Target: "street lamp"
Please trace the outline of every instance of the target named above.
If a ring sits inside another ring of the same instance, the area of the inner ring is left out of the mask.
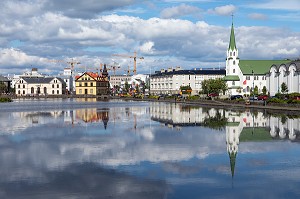
[[[254,71],[252,69],[253,82],[253,90],[252,88],[253,95],[253,99],[252,99],[254,103]]]

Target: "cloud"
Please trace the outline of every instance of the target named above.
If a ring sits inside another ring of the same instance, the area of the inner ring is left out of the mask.
[[[255,9],[265,9],[270,10],[268,9],[275,10],[284,10],[295,11],[299,11],[300,9],[300,1],[298,0],[289,0],[285,1],[279,0],[268,0],[267,2],[261,3],[256,3],[244,5],[244,7],[247,7]]]
[[[228,16],[234,13],[235,12],[237,8],[233,5],[231,4],[229,5],[228,5],[217,7],[214,9],[208,10],[208,13],[211,13],[224,16]]]
[[[267,20],[268,18],[265,14],[257,13],[252,13],[247,16],[250,18],[256,20]]]
[[[198,7],[186,5],[187,4],[181,4],[181,5],[168,8],[166,8],[163,10],[162,10],[160,14],[161,18],[166,18],[164,19],[171,18],[177,18],[182,16],[189,15],[197,13],[201,11]]]

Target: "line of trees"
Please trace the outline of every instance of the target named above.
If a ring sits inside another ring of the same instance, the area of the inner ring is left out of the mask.
[[[202,89],[201,93],[203,94],[218,93],[218,94],[221,93],[225,94],[225,93],[228,89],[226,82],[220,78],[216,79],[212,79],[204,80],[202,82]]]

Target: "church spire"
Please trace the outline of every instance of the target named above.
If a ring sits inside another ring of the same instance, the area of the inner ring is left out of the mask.
[[[235,167],[236,157],[237,153],[235,152],[231,152],[230,154],[229,152],[230,161],[231,173],[233,179],[234,176]]]
[[[228,50],[232,50],[236,49],[235,34],[234,33],[233,18],[232,21],[232,25],[231,30],[230,41],[229,45]]]

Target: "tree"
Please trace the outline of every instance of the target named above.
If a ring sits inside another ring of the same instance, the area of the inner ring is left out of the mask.
[[[202,92],[205,94],[214,93],[218,93],[222,92],[224,95],[227,89],[228,91],[227,85],[225,81],[219,78],[217,79],[211,79],[202,81]]]
[[[192,90],[190,86],[189,85],[187,86],[180,86],[181,93],[184,94],[191,94]]]
[[[2,82],[0,82],[0,95],[2,93],[6,93],[7,91],[7,86]]]
[[[125,90],[128,94],[130,86],[126,80],[125,82],[125,86],[124,84],[125,88]]]
[[[265,95],[267,94],[267,89],[265,85],[262,90],[264,96]]]
[[[288,93],[288,88],[285,82],[284,81],[281,85],[281,93],[285,94]]]

